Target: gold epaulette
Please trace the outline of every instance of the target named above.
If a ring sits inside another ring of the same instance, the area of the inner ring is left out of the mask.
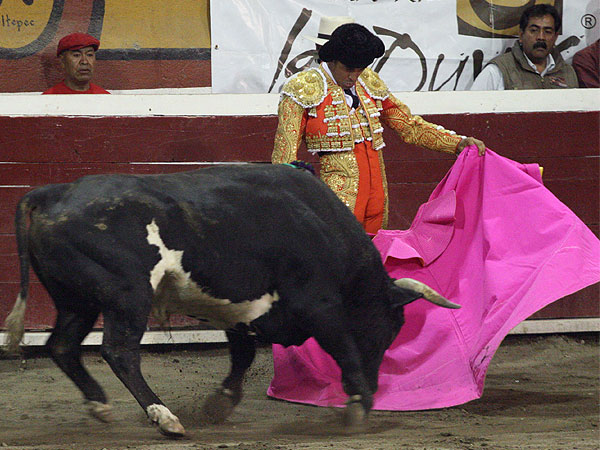
[[[313,68],[308,70],[300,72],[293,76],[282,88],[282,94],[289,96],[296,103],[305,108],[311,108],[320,104],[324,99],[327,93],[327,86],[325,76],[318,70]]]
[[[389,91],[387,87],[383,81],[376,72],[369,68],[366,68],[359,77],[359,81],[364,88],[371,97],[380,100],[384,100],[389,96]]]

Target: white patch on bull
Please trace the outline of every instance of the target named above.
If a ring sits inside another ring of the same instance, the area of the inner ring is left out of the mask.
[[[183,269],[182,264],[183,250],[168,249],[161,238],[159,229],[154,219],[147,227],[147,242],[158,247],[161,258],[150,273],[150,282],[154,292],[152,313],[162,324],[166,324],[171,314],[180,314],[206,320],[214,327],[220,329],[229,329],[240,323],[248,324],[269,311],[273,303],[279,299],[278,295],[275,291],[273,295],[266,293],[257,299],[243,301],[234,303],[227,299],[216,298],[210,295],[191,278],[191,274]]]

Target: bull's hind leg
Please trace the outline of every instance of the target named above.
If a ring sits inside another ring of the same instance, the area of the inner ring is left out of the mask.
[[[54,330],[46,344],[52,358],[58,366],[76,385],[81,390],[88,405],[90,414],[102,421],[107,422],[111,420],[111,409],[106,396],[100,385],[87,372],[81,361],[81,343],[91,330],[99,314],[97,310],[77,313],[58,308],[57,320]]]
[[[145,306],[140,300],[141,296],[118,299],[121,307],[118,311],[103,311],[104,317],[104,333],[101,354],[109,364],[115,374],[123,383],[146,412],[150,420],[157,425],[161,433],[174,437],[184,436],[185,431],[178,418],[173,414],[169,410],[148,386],[141,372],[140,343],[145,329],[150,308]]]
[[[214,423],[221,423],[231,414],[235,406],[241,401],[242,395],[242,386],[245,373],[252,363],[255,357],[256,352],[254,339],[243,332],[238,333],[234,332],[226,332],[229,341],[231,362],[231,369],[229,374],[223,382],[221,387],[215,393],[208,397],[204,405],[203,409],[208,419]]]

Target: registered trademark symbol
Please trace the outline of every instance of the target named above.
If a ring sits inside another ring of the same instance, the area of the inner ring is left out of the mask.
[[[581,19],[581,23],[584,28],[589,29],[593,28],[596,26],[597,20],[595,16],[591,14],[584,14]]]

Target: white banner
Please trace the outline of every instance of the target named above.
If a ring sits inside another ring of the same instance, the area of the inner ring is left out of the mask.
[[[466,90],[486,62],[511,47],[518,32],[518,21],[523,9],[536,3],[552,3],[562,13],[564,27],[556,43],[568,63],[576,51],[590,44],[600,37],[600,27],[597,21],[600,8],[597,0],[284,0],[212,0],[211,5],[211,35],[212,93],[276,93],[287,78],[308,65],[315,50],[315,44],[303,36],[317,36],[320,17],[325,16],[350,16],[379,36],[385,44],[386,53],[370,66],[379,73],[392,91]]]

